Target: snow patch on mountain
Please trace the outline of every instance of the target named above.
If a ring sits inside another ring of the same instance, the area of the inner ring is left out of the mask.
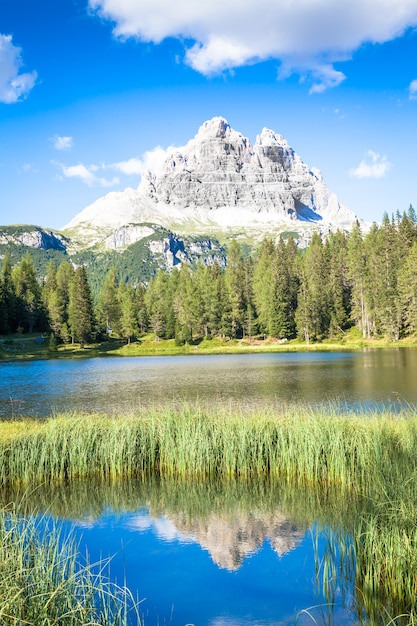
[[[206,232],[244,230],[260,236],[290,229],[302,230],[312,226],[324,232],[338,228],[350,229],[357,217],[328,190],[319,171],[306,165],[284,137],[265,127],[253,145],[248,138],[232,128],[223,117],[215,117],[203,124],[194,138],[183,147],[173,150],[157,172],[145,172],[137,190],[130,188],[122,192],[109,193],[81,211],[63,230],[93,243],[107,238],[106,245],[113,247],[112,233],[129,224],[157,224],[178,232]],[[130,229],[129,242],[135,233]]]

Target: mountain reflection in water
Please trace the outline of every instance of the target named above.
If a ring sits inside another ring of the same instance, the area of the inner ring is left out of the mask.
[[[87,550],[91,561],[111,556],[111,578],[125,582],[141,598],[145,625],[169,624],[183,626],[187,623],[203,625],[262,624],[274,625],[312,623],[310,615],[319,623],[356,624],[351,580],[346,583],[344,589],[332,594],[331,605],[326,597],[328,589],[317,584],[317,568],[326,548],[317,525],[324,519],[338,525],[341,519],[347,521],[359,504],[347,498],[340,509],[340,493],[292,490],[289,486],[259,481],[248,484],[241,481],[223,483],[182,483],[155,479],[147,481],[130,481],[93,483],[89,481],[36,488],[31,492],[2,492],[3,502],[19,502],[21,511],[26,514],[48,514],[61,520],[65,528],[71,526],[79,537],[81,551]]]

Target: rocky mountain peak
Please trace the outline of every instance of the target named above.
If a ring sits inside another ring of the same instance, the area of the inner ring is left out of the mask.
[[[285,138],[281,135],[268,128],[264,127],[260,135],[257,136],[255,145],[281,145],[284,147],[289,147],[287,142]]]
[[[283,136],[265,127],[252,145],[251,140],[231,127],[225,118],[218,116],[203,123],[196,134],[185,146],[170,153],[158,171],[144,173],[139,189],[107,195],[85,209],[65,228],[72,229],[105,229],[106,237],[125,224],[151,222],[178,233],[201,234],[227,232],[229,237],[235,230],[253,240],[296,229],[303,234],[316,229],[323,233],[336,228],[351,229],[357,218],[327,188],[319,171],[306,165]]]
[[[222,117],[218,116],[211,119],[205,122],[201,125],[199,129],[196,137],[202,138],[205,137],[214,137],[225,138],[227,134],[230,134],[231,128],[226,119]]]

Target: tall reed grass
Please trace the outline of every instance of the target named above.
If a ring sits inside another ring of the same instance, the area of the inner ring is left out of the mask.
[[[176,408],[150,409],[138,414],[118,418],[95,415],[77,415],[57,416],[44,421],[26,420],[0,423],[0,484],[26,484],[60,481],[84,477],[113,478],[153,475],[194,479],[221,478],[242,478],[247,480],[258,477],[284,478],[297,484],[338,485],[349,488],[362,489],[372,481],[403,480],[405,471],[409,474],[417,470],[417,415],[411,412],[401,417],[387,413],[358,415],[325,414],[309,409],[289,409],[279,415],[265,409],[257,414],[221,411],[212,412],[196,407],[181,406]]]
[[[41,520],[36,521],[34,517],[22,518],[15,512],[2,509],[0,513],[0,623],[4,626],[124,626],[140,623],[137,607],[128,590],[109,582],[103,573],[103,565],[92,567],[87,564],[81,565],[76,543],[70,536],[64,537],[57,526],[45,528]]]
[[[51,486],[79,479],[117,480],[131,477],[158,480],[169,485],[171,480],[190,486],[188,492],[203,484],[243,485],[258,486],[268,501],[273,502],[275,484],[277,497],[283,497],[280,490],[283,483],[307,493],[316,516],[323,507],[323,524],[334,521],[332,532],[337,532],[338,552],[330,550],[326,557],[324,585],[330,590],[334,571],[340,570],[356,589],[356,609],[360,620],[368,624],[417,624],[417,412],[411,409],[400,415],[389,413],[355,415],[296,408],[277,413],[265,408],[256,413],[240,410],[233,411],[182,405],[160,408],[148,408],[134,415],[119,417],[107,417],[96,415],[61,415],[43,421],[29,420],[0,422],[0,483],[3,489],[45,483]],[[323,503],[331,492],[333,506],[325,508]],[[339,513],[345,507],[346,515]],[[335,544],[330,536],[329,545]]]

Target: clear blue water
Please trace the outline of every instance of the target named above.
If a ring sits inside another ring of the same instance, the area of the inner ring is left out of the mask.
[[[318,520],[311,510],[299,521],[294,513],[277,503],[276,510],[265,510],[261,501],[245,508],[222,506],[222,498],[213,501],[211,510],[203,515],[193,514],[193,507],[165,506],[169,491],[155,503],[150,496],[130,499],[126,506],[118,491],[122,486],[115,484],[112,497],[102,496],[99,485],[84,485],[85,496],[73,498],[72,504],[58,491],[42,499],[38,490],[33,493],[33,505],[53,513],[55,502],[63,500],[56,515],[67,526],[73,526],[83,552],[87,551],[91,562],[111,556],[111,578],[126,585],[139,597],[145,626],[226,626],[312,624],[356,625],[354,611],[344,608],[346,588],[338,587],[331,607],[317,584],[315,567],[320,560],[325,540],[319,539],[319,552],[313,550],[312,530]],[[417,352],[409,349],[335,353],[287,353],[260,355],[109,358],[0,363],[0,413],[5,417],[22,414],[47,415],[54,412],[76,410],[112,413],[134,410],[139,405],[183,400],[192,402],[278,406],[301,402],[305,404],[338,404],[354,409],[387,407],[397,409],[417,402]],[[102,503],[92,512],[90,502]]]
[[[200,626],[225,626],[313,624],[312,617],[320,624],[328,623],[329,613],[333,624],[356,624],[354,613],[343,605],[342,594],[338,595],[330,607],[316,582],[316,562],[312,538],[313,526],[300,528],[282,513],[277,511],[282,527],[265,526],[268,515],[260,515],[257,520],[258,531],[255,542],[248,540],[244,533],[253,525],[253,514],[247,513],[247,528],[242,518],[230,520],[223,510],[215,522],[213,516],[185,530],[179,526],[174,513],[153,515],[146,505],[134,511],[121,513],[108,510],[95,520],[65,522],[72,527],[80,541],[81,553],[87,551],[91,563],[111,556],[110,568],[111,579],[122,585],[127,585],[141,602],[141,614],[145,625]],[[323,538],[319,541],[320,551],[316,556],[320,558],[324,542]],[[233,561],[233,555],[240,550],[239,563]]]

